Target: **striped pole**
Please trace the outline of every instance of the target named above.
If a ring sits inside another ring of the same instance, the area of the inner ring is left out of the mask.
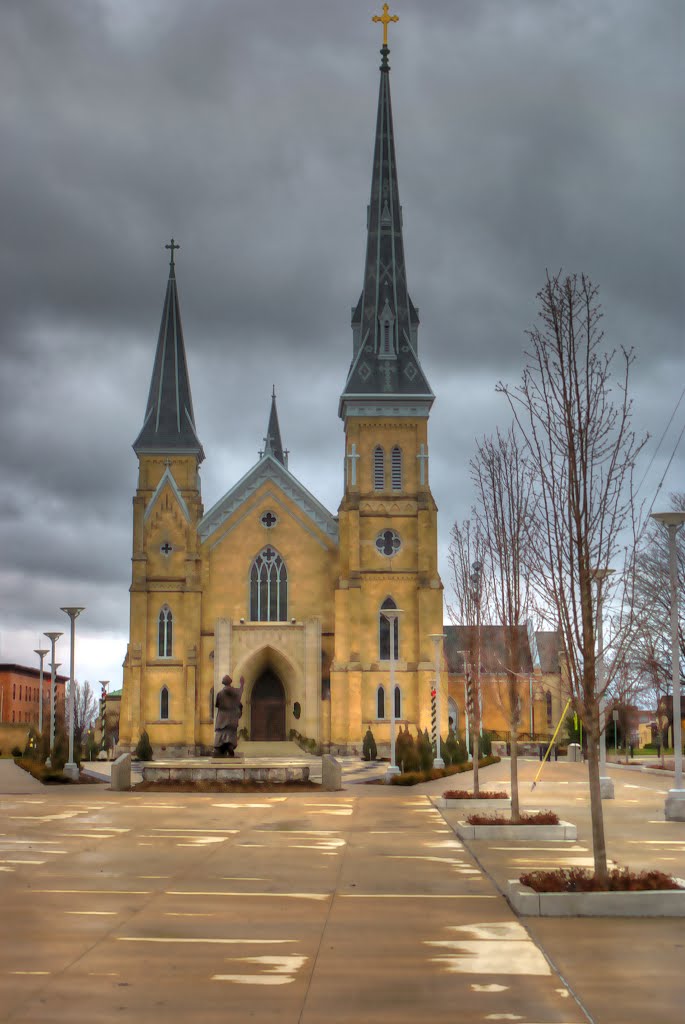
[[[434,685],[431,689],[431,738],[434,751],[437,751],[437,719],[436,696],[436,689]]]
[[[101,699],[100,703],[101,723],[101,750],[106,750],[106,706],[107,688],[108,681],[100,681],[101,685]]]

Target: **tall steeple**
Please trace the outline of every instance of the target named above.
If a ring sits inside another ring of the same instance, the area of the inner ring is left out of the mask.
[[[137,455],[156,453],[195,454],[200,462],[204,459],[204,451],[196,433],[176,282],[174,251],[180,247],[173,239],[165,247],[171,251],[169,275],[143,428],[132,446]]]
[[[270,454],[278,461],[287,468],[287,451],[283,449],[276,404],[276,394],[274,385],[271,398],[271,406],[266,436],[264,437],[265,445],[263,455]]]
[[[340,400],[340,417],[356,413],[359,400],[371,398],[397,403],[397,398],[414,398],[429,409],[434,397],[418,360],[418,311],[411,300],[407,287],[402,228],[402,211],[400,207],[391,104],[387,38],[388,23],[396,19],[388,15],[384,4],[384,16],[374,18],[384,24],[384,43],[381,51],[380,82],[370,202],[367,212],[367,242],[362,295],[352,313],[353,356],[346,384]],[[365,408],[363,401],[359,413]]]

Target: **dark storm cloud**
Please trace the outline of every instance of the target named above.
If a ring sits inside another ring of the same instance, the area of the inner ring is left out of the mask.
[[[349,312],[361,288],[381,39],[366,0],[323,4],[307,0],[205,0],[191,5],[179,0],[6,0],[0,10],[0,132],[2,137],[0,267],[0,475],[0,527],[3,652],[24,661],[23,648],[67,600],[89,605],[78,626],[84,637],[103,644],[106,673],[115,679],[125,647],[132,497],[137,465],[130,446],[142,423],[164,292],[169,235],[179,240],[178,279],[197,429],[208,456],[201,470],[207,509],[252,466],[265,434],[272,384],[277,388],[281,426],[293,473],[335,512],[342,489],[342,431],[336,408],[351,356]],[[497,379],[518,380],[545,270],[587,271],[600,286],[608,342],[636,346],[635,405],[639,428],[660,436],[681,387],[683,307],[682,99],[677,2],[643,0],[469,0],[397,1],[400,24],[391,29],[392,92],[410,295],[421,309],[420,357],[437,397],[431,419],[431,484],[441,511],[441,556],[453,518],[468,514],[472,499],[468,466],[475,438],[508,421],[506,405],[493,391]],[[671,431],[644,487],[656,487],[677,435]],[[673,465],[663,489],[682,489],[683,455]]]

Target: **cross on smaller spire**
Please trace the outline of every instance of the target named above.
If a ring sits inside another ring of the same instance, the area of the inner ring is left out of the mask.
[[[388,15],[389,7],[388,3],[383,3],[383,14],[379,16],[375,15],[371,18],[374,23],[383,23],[383,47],[387,48],[388,42],[388,26],[390,23],[399,21],[399,15]]]
[[[176,249],[180,249],[180,245],[176,243],[173,237],[172,237],[169,243],[165,245],[165,248],[170,250],[170,267],[173,269],[175,266],[174,251]]]

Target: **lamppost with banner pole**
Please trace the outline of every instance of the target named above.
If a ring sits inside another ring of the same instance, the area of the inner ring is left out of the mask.
[[[79,769],[74,760],[74,687],[75,683],[74,674],[75,630],[75,620],[84,609],[83,607],[63,607],[59,609],[68,615],[71,623],[70,642],[70,680],[68,701],[69,739],[69,759],[64,768],[64,774],[75,782],[79,780]]]
[[[34,653],[38,655],[40,660],[39,689],[39,716],[38,731],[42,738],[43,728],[43,687],[44,665],[44,658],[48,653],[48,649],[39,648],[34,650]]]
[[[433,762],[433,768],[444,768],[444,761],[441,756],[441,739],[440,735],[441,723],[441,682],[440,678],[441,662],[441,650],[445,637],[444,633],[428,635],[434,644],[435,660],[436,715],[437,719],[436,742],[436,755]]]
[[[60,666],[55,663],[55,645],[57,641],[64,633],[56,631],[43,633],[51,641],[51,677],[50,700],[50,733],[49,754],[46,760],[46,765],[51,768],[55,741],[55,703],[56,669]]]
[[[396,629],[398,636],[399,630],[396,625],[402,613],[401,609],[394,608],[382,609],[383,615],[389,623],[390,641],[390,701],[391,715],[390,738],[390,763],[384,780],[389,783],[393,776],[399,774],[399,769],[396,764],[395,753],[395,735],[396,727],[395,704],[395,664],[397,656],[396,641]]]
[[[673,511],[661,513],[652,513],[651,517],[668,529],[669,556],[671,631],[672,679],[674,766],[674,784],[667,794],[665,804],[665,819],[670,820],[685,821],[685,789],[683,789],[683,763],[681,713],[681,695],[678,632],[677,554],[676,545],[676,534],[685,522],[685,511]]]

